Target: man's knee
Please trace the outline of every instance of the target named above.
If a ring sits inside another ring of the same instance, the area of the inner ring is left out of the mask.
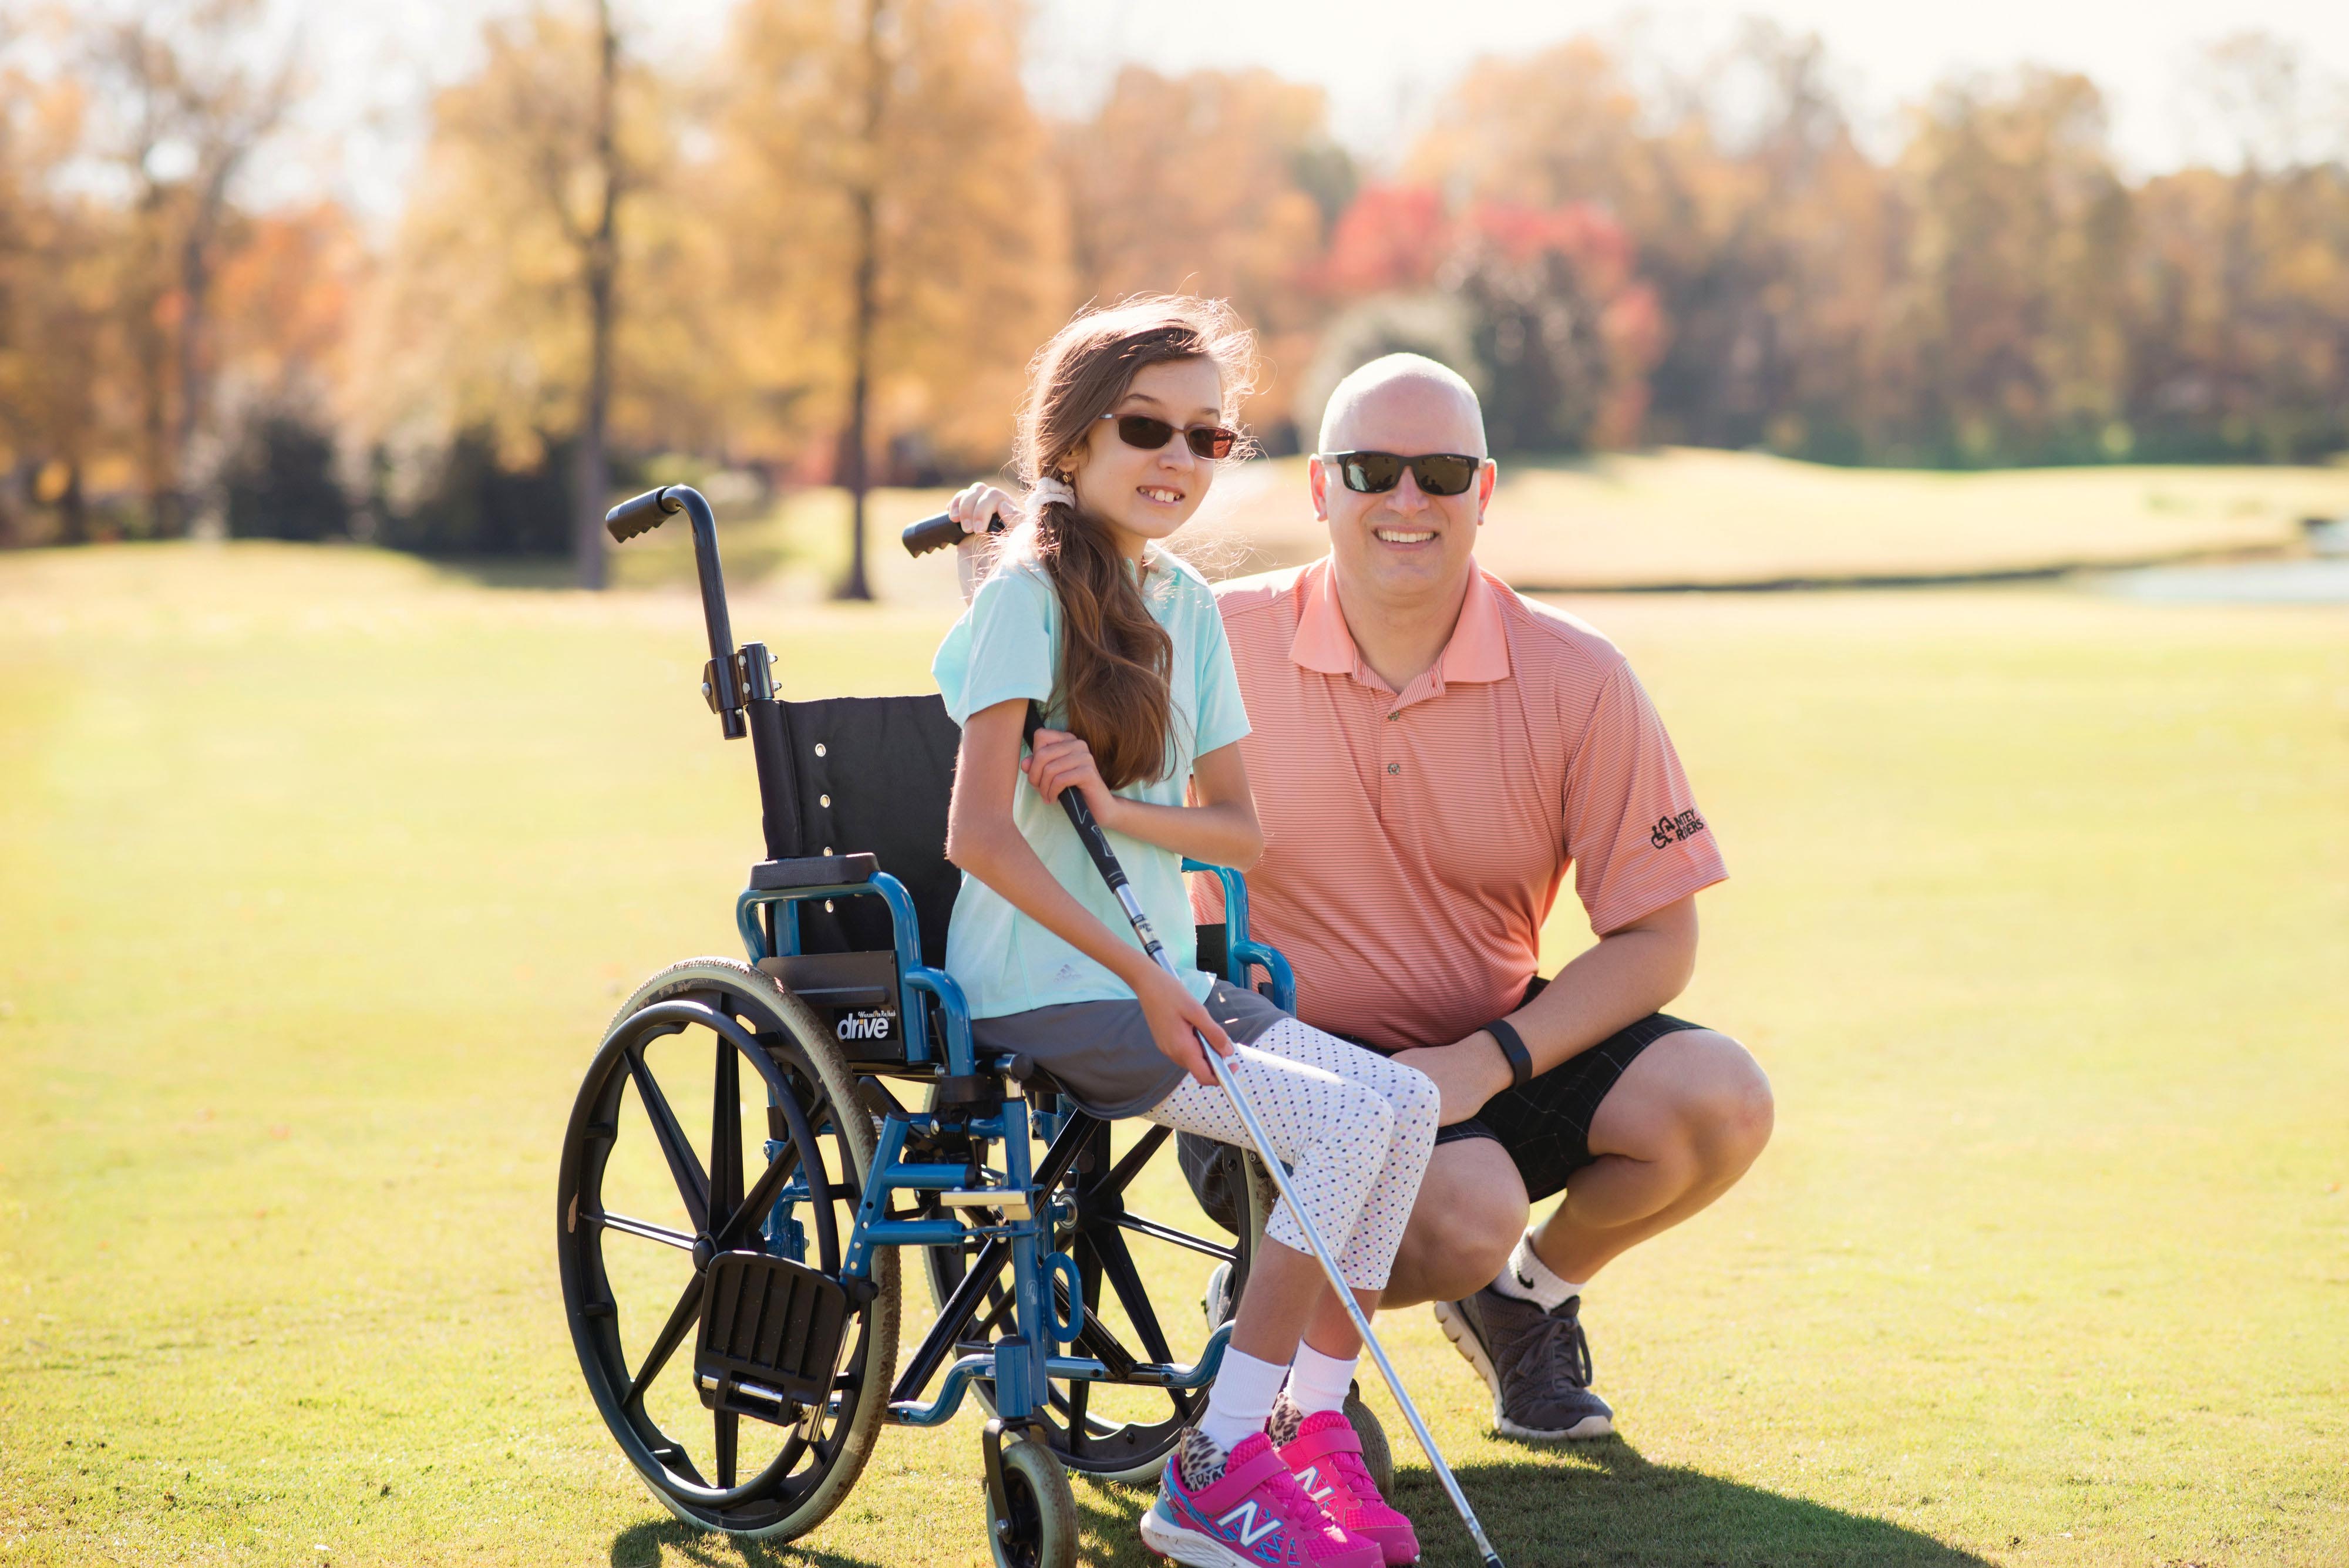
[[[1441,1146],[1432,1159],[1396,1262],[1396,1282],[1425,1299],[1456,1299],[1481,1288],[1497,1274],[1527,1224],[1528,1204],[1521,1178],[1500,1144],[1476,1138]]]
[[[1667,1037],[1680,1044],[1690,1058],[1681,1111],[1682,1123],[1692,1143],[1709,1165],[1743,1169],[1761,1153],[1775,1126],[1775,1102],[1767,1076],[1745,1047],[1733,1038],[1712,1030],[1693,1030]]]
[[[1588,1140],[1594,1154],[1618,1154],[1661,1165],[1686,1166],[1690,1180],[1702,1183],[1737,1175],[1759,1154],[1773,1129],[1774,1107],[1767,1078],[1740,1043],[1713,1030],[1677,1030],[1657,1040],[1636,1058],[1600,1104]]]

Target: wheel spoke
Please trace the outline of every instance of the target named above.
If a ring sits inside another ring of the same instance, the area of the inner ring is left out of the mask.
[[[1161,1363],[1172,1361],[1171,1352],[1143,1284],[1121,1235],[1105,1230],[1092,1240],[1105,1273],[1150,1359]]]
[[[687,1213],[698,1231],[708,1229],[709,1207],[709,1186],[693,1149],[638,1048],[630,1052],[627,1058],[631,1076],[675,1180]]]
[[[1071,1383],[1067,1398],[1066,1440],[1070,1455],[1073,1458],[1083,1457],[1087,1435],[1087,1410],[1092,1385],[1091,1380],[1080,1379]]]
[[[678,1231],[609,1211],[581,1215],[586,1222],[609,1230],[653,1241],[690,1252],[695,1245],[695,1238]]]
[[[730,1216],[714,1233],[717,1251],[737,1250],[772,1206],[782,1187],[801,1166],[795,1145],[770,1162],[749,1195],[734,1206]]]
[[[1172,1129],[1164,1126],[1153,1126],[1098,1183],[1098,1190],[1112,1194],[1123,1193],[1135,1176],[1171,1135]]]
[[[731,1410],[714,1411],[714,1419],[717,1484],[721,1490],[730,1490],[737,1485],[737,1450],[739,1432],[739,1416]]]
[[[1140,1217],[1121,1213],[1116,1221],[1117,1227],[1227,1262],[1234,1262],[1237,1254],[1235,1248],[1212,1241]]]
[[[708,1217],[702,1223],[734,1215],[741,1201],[743,1183],[741,1151],[739,1057],[732,1044],[722,1037],[717,1040],[709,1149]]]
[[[647,1389],[659,1374],[687,1334],[698,1323],[707,1276],[697,1273],[688,1285],[631,1382],[623,1405],[633,1407],[639,1404]]]

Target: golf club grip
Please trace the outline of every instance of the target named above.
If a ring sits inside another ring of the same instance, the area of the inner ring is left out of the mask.
[[[951,545],[958,544],[967,535],[963,525],[949,514],[943,513],[916,522],[904,530],[901,539],[909,555],[917,557]],[[999,515],[990,520],[988,534],[999,534],[1004,531],[1004,520]]]
[[[1072,786],[1063,789],[1058,798],[1060,803],[1101,876],[1113,893],[1128,886],[1128,879],[1080,790]],[[1041,706],[1030,700],[1023,726],[1022,741],[1032,748],[1034,736],[1042,724]],[[1154,933],[1150,933],[1150,942],[1155,942]],[[1143,929],[1148,931],[1146,921]]]

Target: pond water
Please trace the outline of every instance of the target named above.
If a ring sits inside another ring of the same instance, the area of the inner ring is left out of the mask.
[[[2349,558],[2319,558],[2188,566],[2152,567],[2099,575],[2091,580],[2097,591],[2145,602],[2209,604],[2349,604]]]

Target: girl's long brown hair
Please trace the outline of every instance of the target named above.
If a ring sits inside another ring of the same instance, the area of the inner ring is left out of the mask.
[[[1171,639],[1152,615],[1107,523],[1078,507],[1054,503],[1040,510],[1028,545],[1052,582],[1063,615],[1062,654],[1056,697],[1071,731],[1085,742],[1105,783],[1113,790],[1164,775],[1170,722]],[[1028,486],[1047,476],[1067,479],[1081,448],[1147,365],[1200,358],[1217,365],[1227,410],[1244,394],[1251,359],[1251,336],[1224,302],[1189,296],[1145,296],[1079,314],[1037,354],[1019,423],[1016,452],[1021,481]]]

